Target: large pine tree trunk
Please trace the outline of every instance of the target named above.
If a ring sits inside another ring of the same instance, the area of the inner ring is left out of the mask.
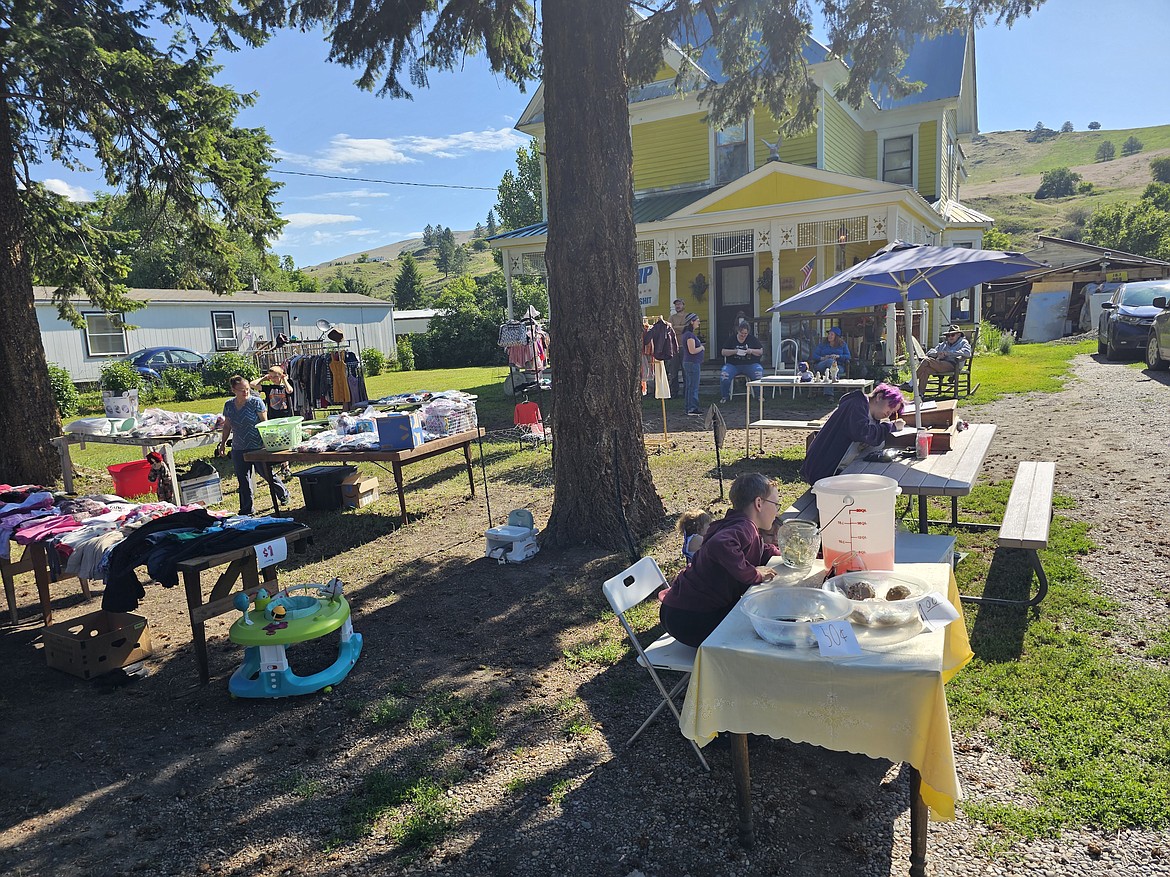
[[[624,539],[623,514],[635,539],[646,535],[660,526],[665,511],[653,485],[645,451],[639,387],[641,321],[636,292],[635,229],[632,214],[632,153],[628,114],[625,36],[628,0],[545,0],[543,7],[544,76],[549,225],[546,255],[552,316],[550,323],[554,378],[555,498],[544,540],[557,546],[587,542],[616,548]],[[623,508],[615,500],[619,483]]]
[[[0,342],[0,383],[3,400],[3,419],[0,428],[0,483],[53,485],[60,473],[59,457],[48,441],[60,432],[60,421],[49,380],[45,355],[33,299],[31,272],[24,244],[25,225],[15,177],[15,157],[9,107],[0,98],[0,265],[0,312],[3,322],[3,338]],[[0,87],[0,95],[9,90]]]

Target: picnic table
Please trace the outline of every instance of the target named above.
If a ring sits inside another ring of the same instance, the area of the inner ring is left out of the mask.
[[[985,461],[996,430],[995,424],[972,424],[967,429],[953,434],[950,450],[942,453],[933,453],[923,460],[904,458],[889,462],[869,462],[859,457],[843,470],[843,474],[860,474],[881,475],[896,480],[903,495],[918,496],[919,532],[928,533],[927,500],[929,496],[950,496],[952,509],[951,526],[973,526],[958,520],[958,497],[970,494]]]
[[[750,437],[752,429],[757,429],[761,454],[764,429],[791,429],[816,430],[823,426],[824,418],[816,420],[799,419],[781,420],[763,418],[763,388],[792,387],[793,399],[797,388],[814,388],[834,390],[853,390],[858,389],[867,392],[873,387],[874,381],[867,379],[840,379],[836,381],[801,382],[798,375],[772,375],[747,383],[745,415],[745,453],[750,454]],[[751,417],[751,387],[759,387],[758,416],[754,422]]]
[[[51,439],[50,443],[57,449],[60,459],[65,493],[74,493],[73,478],[70,449],[71,445],[80,445],[83,449],[88,442],[140,448],[144,459],[152,449],[158,449],[167,465],[174,497],[181,497],[175,463],[175,452],[218,444],[220,430],[210,432],[186,436],[140,437],[129,435],[108,435],[102,436],[70,433]]]
[[[955,801],[961,797],[944,686],[972,657],[955,579],[948,563],[895,564],[895,569],[924,580],[931,590],[945,594],[961,616],[942,630],[921,632],[901,642],[873,647],[856,657],[824,658],[817,649],[777,647],[759,639],[746,615],[734,609],[699,648],[681,714],[681,733],[703,746],[721,732],[732,733],[732,752],[741,839],[747,847],[754,843],[747,734],[759,734],[909,764],[911,769],[911,876],[925,875],[927,823],[930,811],[940,820],[954,819]]]
[[[286,462],[372,462],[384,468],[383,463],[389,463],[395,480],[401,515],[405,519],[407,514],[402,471],[404,467],[441,454],[462,450],[464,457],[472,496],[475,496],[475,483],[470,448],[471,443],[481,437],[485,431],[480,427],[429,441],[413,449],[396,451],[386,450],[354,452],[337,451],[315,452],[281,451],[257,451],[244,455],[247,460],[280,464]]]

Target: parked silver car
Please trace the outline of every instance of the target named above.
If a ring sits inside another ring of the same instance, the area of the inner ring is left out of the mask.
[[[1148,334],[1145,355],[1146,365],[1153,370],[1163,370],[1170,367],[1170,306],[1170,280],[1150,282],[1156,287],[1152,305],[1157,310]]]

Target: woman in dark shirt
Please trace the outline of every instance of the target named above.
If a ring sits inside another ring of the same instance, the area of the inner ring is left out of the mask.
[[[872,446],[882,445],[892,432],[904,428],[904,422],[900,420],[891,421],[887,418],[899,416],[904,407],[904,398],[897,388],[884,383],[878,385],[869,396],[861,391],[846,393],[824,426],[817,434],[807,452],[801,475],[807,483],[814,484],[817,480],[836,474],[846,453],[854,442]]]
[[[776,572],[765,564],[780,552],[761,540],[760,529],[769,529],[777,514],[779,499],[776,487],[768,478],[757,473],[747,473],[736,478],[730,489],[732,508],[724,518],[711,524],[691,564],[678,574],[662,598],[660,617],[667,631],[680,642],[696,647],[715,629],[749,587],[774,578]]]

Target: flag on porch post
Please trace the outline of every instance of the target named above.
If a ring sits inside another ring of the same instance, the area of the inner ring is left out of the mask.
[[[814,270],[816,258],[814,255],[802,268],[802,277],[803,277],[800,289],[802,291],[808,287]]]

